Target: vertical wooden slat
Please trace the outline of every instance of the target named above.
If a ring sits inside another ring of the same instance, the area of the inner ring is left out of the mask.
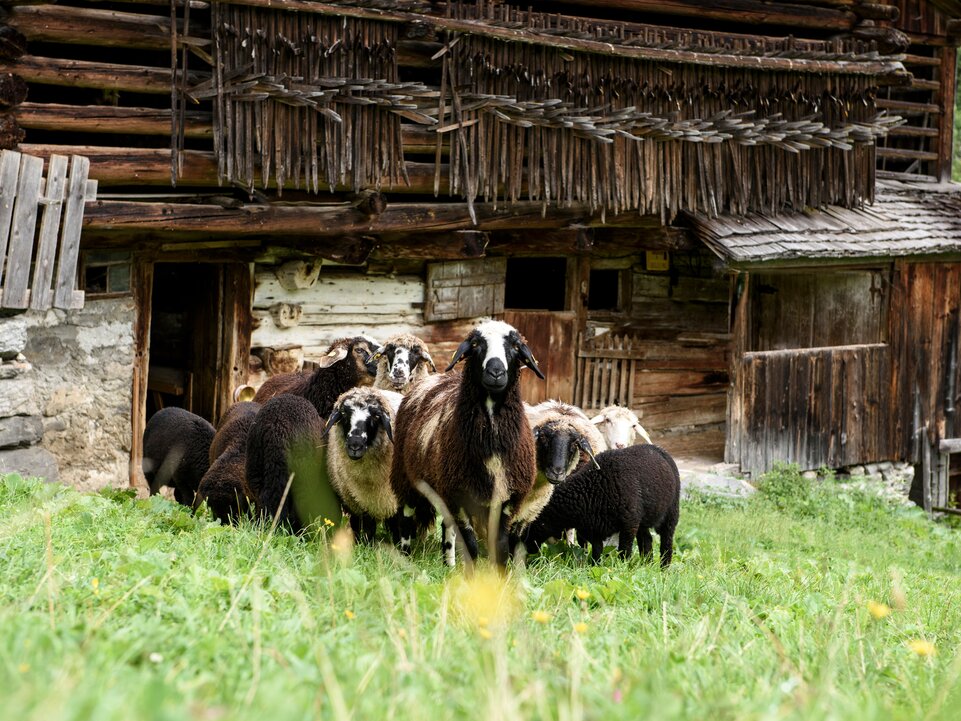
[[[62,155],[51,155],[49,160],[46,186],[43,200],[45,204],[42,216],[32,284],[31,288],[30,305],[31,309],[44,310],[50,308],[53,298],[52,282],[56,257],[65,186],[68,158]]]
[[[146,402],[148,378],[154,266],[150,263],[139,261],[134,263],[131,280],[136,312],[136,319],[134,331],[134,360],[131,408],[131,436],[129,475],[130,487],[146,490],[147,485],[142,471],[143,451],[143,434],[146,423]]]
[[[5,149],[0,155],[0,290],[2,290],[6,264],[6,258],[17,190],[20,164],[20,153]]]
[[[2,300],[0,306],[8,308],[25,309],[29,303],[27,294],[34,243],[38,204],[42,181],[43,159],[34,156],[22,155],[21,159],[19,180],[11,230]]]
[[[76,274],[87,178],[89,173],[89,159],[83,156],[73,155],[71,159],[67,198],[64,214],[62,239],[58,263],[56,289],[54,297],[54,305],[58,308],[67,309],[72,306],[73,294],[76,278]]]

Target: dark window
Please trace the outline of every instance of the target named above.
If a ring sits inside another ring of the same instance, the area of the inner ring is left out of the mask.
[[[621,271],[616,269],[592,269],[590,272],[588,302],[588,310],[620,310],[620,287]]]
[[[567,262],[565,258],[509,258],[507,263],[505,297],[504,308],[519,310],[537,310],[560,311],[565,309],[566,283],[566,274]]]
[[[130,274],[131,270],[131,261],[130,254],[125,252],[99,251],[90,251],[84,255],[83,261],[82,278],[83,289],[87,293],[93,295],[105,295],[130,293],[131,288]]]

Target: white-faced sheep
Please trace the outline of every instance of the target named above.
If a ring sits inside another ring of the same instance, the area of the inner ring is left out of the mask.
[[[258,516],[265,520],[277,519],[277,523],[296,533],[322,518],[337,519],[341,513],[328,479],[323,444],[323,424],[314,405],[302,397],[284,393],[268,400],[256,415],[247,439],[246,477]]]
[[[247,401],[236,403],[229,408],[221,419],[209,451],[210,468],[203,477],[198,488],[196,506],[204,502],[214,515],[224,523],[234,522],[249,510],[251,497],[245,474],[247,439],[250,428],[261,404]]]
[[[336,340],[318,362],[319,368],[311,373],[298,373],[282,374],[271,377],[259,388],[253,400],[262,404],[273,397],[286,393],[306,398],[313,404],[318,414],[323,418],[329,416],[334,403],[340,394],[355,386],[371,385],[373,381],[371,357],[378,346],[373,340],[362,336]]]
[[[660,562],[665,567],[671,563],[673,551],[673,538],[679,515],[680,482],[677,467],[670,455],[658,446],[646,444],[607,451],[596,456],[598,467],[586,463],[562,484],[557,486],[549,502],[521,536],[530,552],[536,551],[543,542],[560,537],[566,528],[575,527],[580,538],[590,542],[592,560],[598,562],[605,545],[616,543],[623,559],[630,557],[636,537],[640,554],[650,557],[652,550],[651,528],[660,536]]]
[[[652,443],[651,437],[641,425],[637,416],[632,410],[626,407],[614,405],[606,407],[591,419],[592,423],[596,425],[603,436],[609,449],[625,448],[634,444],[637,437],[641,438],[648,444]]]
[[[539,378],[544,378],[521,334],[509,324],[489,319],[475,328],[456,350],[447,372],[464,358],[464,373],[429,377],[417,383],[406,397],[397,415],[391,483],[402,509],[395,519],[400,548],[407,551],[415,526],[433,520],[433,510],[417,488],[425,482],[446,506],[455,521],[471,557],[477,555],[477,541],[472,522],[487,531],[489,517],[498,521],[496,538],[487,538],[495,562],[505,562],[510,516],[530,490],[536,475],[534,440],[520,396],[518,377],[522,366],[527,365]],[[445,519],[442,545],[446,563],[454,565],[454,532]],[[500,509],[500,516],[491,516],[492,509]]]
[[[410,334],[399,334],[388,339],[374,354],[373,358],[377,363],[377,370],[373,387],[406,394],[415,382],[436,371],[436,368],[425,343],[419,338]]]
[[[350,389],[339,397],[327,422],[325,431],[328,435],[327,464],[331,485],[350,515],[351,524],[355,537],[371,540],[375,534],[378,521],[387,521],[398,513],[398,500],[389,481],[393,454],[393,422],[403,397],[400,393],[367,387]]]
[[[192,505],[200,482],[209,467],[209,449],[215,434],[214,427],[206,420],[182,408],[169,406],[152,415],[146,426],[143,438],[143,471],[152,495],[157,493],[160,487],[165,485],[172,488],[177,502],[188,506]]]

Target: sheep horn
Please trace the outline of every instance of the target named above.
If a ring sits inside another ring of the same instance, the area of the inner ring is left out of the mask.
[[[471,348],[471,342],[469,338],[461,343],[455,352],[449,365],[445,370],[445,373],[453,369],[454,367]]]
[[[327,420],[322,434],[325,438],[333,426],[337,422],[342,418],[342,413],[340,408],[334,408]]]
[[[640,424],[636,422],[633,426],[638,435],[642,437],[648,444],[653,444],[653,441],[648,433]]]
[[[545,375],[541,372],[533,355],[526,343],[521,343],[519,350],[520,355],[525,365],[531,369],[541,380],[545,380]]]
[[[338,347],[327,352],[318,362],[318,366],[321,368],[328,368],[337,363],[343,360],[347,357],[348,351],[346,347]]]
[[[599,463],[597,461],[593,453],[590,445],[587,440],[583,437],[579,437],[578,442],[579,447],[587,454],[593,463],[596,469],[600,469]]]

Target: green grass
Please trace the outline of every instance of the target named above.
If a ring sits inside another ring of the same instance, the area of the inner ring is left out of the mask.
[[[674,566],[667,572],[637,559],[591,567],[578,553],[544,554],[505,584],[487,572],[468,580],[441,567],[436,540],[407,560],[385,546],[333,550],[325,532],[313,541],[276,534],[255,525],[223,527],[157,497],[138,502],[122,494],[90,495],[13,476],[0,480],[0,708],[7,719],[400,719],[528,718],[568,720],[625,718],[758,719],[953,719],[958,717],[961,625],[961,534],[946,524],[930,524],[919,511],[891,508],[862,494],[802,480],[793,469],[779,469],[751,502],[723,502],[705,497],[684,502]],[[909,647],[914,640],[930,641],[937,653],[923,657]],[[875,620],[867,608],[871,601],[892,607],[891,615]]]

